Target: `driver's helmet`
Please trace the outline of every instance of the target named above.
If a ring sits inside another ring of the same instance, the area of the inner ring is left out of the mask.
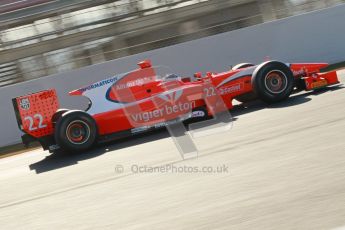
[[[167,74],[164,78],[165,81],[173,81],[180,80],[180,77],[178,75],[174,74]]]

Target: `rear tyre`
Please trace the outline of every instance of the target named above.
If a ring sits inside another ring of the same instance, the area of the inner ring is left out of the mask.
[[[246,68],[254,66],[253,64],[249,63],[242,63],[235,65],[232,69],[232,70],[236,70],[244,68]]]
[[[95,142],[97,137],[97,127],[96,123],[92,117],[88,114],[82,111],[70,111],[63,114],[56,124],[54,136],[56,142],[63,150],[74,151],[88,150]]]
[[[57,122],[62,116],[63,114],[69,111],[69,109],[58,109],[53,115],[51,121],[52,119],[52,122],[54,126],[54,128]]]
[[[289,67],[283,63],[276,61],[270,61],[264,63],[257,67],[253,74],[252,79],[252,85],[254,93],[262,100],[268,103],[273,103],[282,101],[288,98],[291,94],[294,88],[295,84],[293,74]]]

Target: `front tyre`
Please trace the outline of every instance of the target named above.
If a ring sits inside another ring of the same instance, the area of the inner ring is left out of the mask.
[[[96,123],[92,117],[88,114],[82,111],[70,111],[63,114],[56,124],[55,129],[54,137],[56,142],[63,150],[74,151],[80,151],[89,149],[95,142],[97,137],[97,127]]]
[[[289,67],[283,63],[276,61],[270,61],[264,63],[257,67],[253,74],[252,79],[252,85],[254,93],[262,100],[268,103],[273,103],[282,101],[288,98],[291,94],[294,88],[295,84],[293,74]]]

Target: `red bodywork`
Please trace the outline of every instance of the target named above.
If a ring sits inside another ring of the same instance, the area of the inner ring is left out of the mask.
[[[91,108],[87,111],[96,121],[99,136],[105,136],[126,131],[134,133],[144,127],[149,127],[189,115],[197,108],[206,108],[209,116],[220,111],[217,106],[220,97],[227,110],[233,108],[232,101],[238,96],[253,92],[251,80],[256,66],[229,71],[221,73],[208,73],[203,77],[198,73],[192,78],[178,78],[168,81],[163,78],[158,78],[155,68],[151,66],[149,60],[139,63],[140,68],[132,72],[96,83],[70,92],[71,96],[84,96],[89,97],[92,104]],[[58,99],[54,89],[15,98],[13,101],[17,116],[18,123],[22,131],[31,137],[38,139],[46,137],[52,137],[54,132],[54,122],[53,117],[59,106]],[[305,82],[305,91],[339,83],[336,72],[320,73],[320,69],[329,66],[325,63],[300,63],[298,64],[288,64],[296,80],[301,79]]]

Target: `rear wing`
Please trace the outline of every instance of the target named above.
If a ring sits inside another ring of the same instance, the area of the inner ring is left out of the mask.
[[[13,104],[17,122],[20,130],[29,135],[35,138],[39,138],[44,136],[48,136],[53,134],[54,128],[52,122],[52,117],[59,107],[59,103],[56,91],[55,89],[50,89],[26,95],[17,97],[12,99]]]

